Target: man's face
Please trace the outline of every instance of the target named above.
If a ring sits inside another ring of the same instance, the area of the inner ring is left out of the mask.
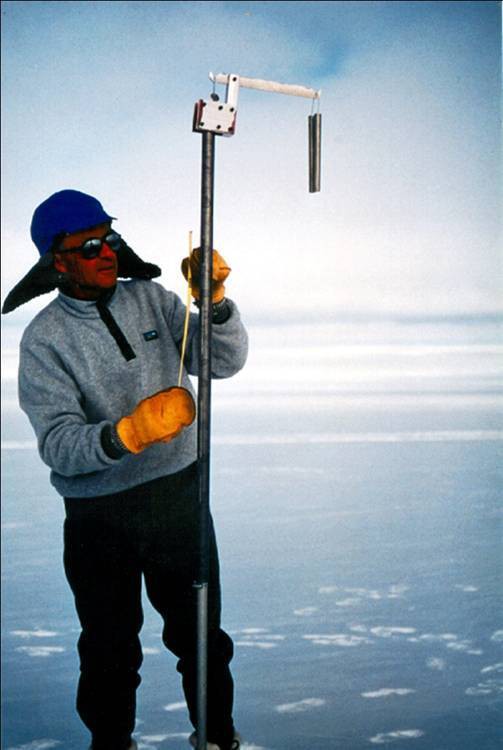
[[[92,228],[68,235],[59,243],[58,250],[54,251],[54,265],[57,270],[68,275],[71,292],[75,297],[82,299],[97,299],[103,291],[113,288],[116,284],[118,266],[117,255],[106,243],[102,244],[101,249],[97,257],[89,259],[84,258],[78,250],[87,239],[103,239],[110,231],[110,223],[105,223]],[[65,252],[69,250],[75,250],[75,252]]]

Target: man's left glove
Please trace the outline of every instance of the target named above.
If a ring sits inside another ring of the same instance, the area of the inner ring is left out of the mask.
[[[170,387],[140,401],[131,414],[119,420],[115,427],[118,436],[123,445],[132,453],[139,453],[147,447],[157,442],[168,442],[175,438],[183,429],[194,421],[196,411],[194,401],[189,391],[180,387]]]
[[[222,257],[217,250],[213,250],[212,287],[212,303],[218,303],[225,297],[225,289],[224,282],[230,273],[231,269]],[[198,301],[200,297],[200,248],[195,248],[190,257],[191,283],[191,292],[193,297]],[[183,275],[187,281],[188,277],[189,258],[184,258],[181,265]]]

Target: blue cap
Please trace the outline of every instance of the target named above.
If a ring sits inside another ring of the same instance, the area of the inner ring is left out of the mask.
[[[104,210],[100,202],[95,198],[79,191],[67,189],[55,193],[39,205],[34,212],[31,224],[31,237],[41,256],[45,255],[53,246],[55,239],[61,235],[82,231],[104,223],[110,222],[115,218],[108,215]]]

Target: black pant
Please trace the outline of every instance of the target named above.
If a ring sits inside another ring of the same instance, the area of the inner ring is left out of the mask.
[[[136,689],[140,683],[139,669],[143,660],[139,636],[143,621],[141,602],[141,578],[143,573],[149,600],[164,620],[163,642],[179,659],[177,668],[180,673],[191,721],[196,726],[196,591],[193,586],[198,564],[198,512],[197,465],[193,464],[182,471],[116,494],[94,498],[65,498],[66,517],[64,533],[65,545],[64,558],[65,572],[75,597],[75,602],[82,629],[78,644],[81,668],[76,709],[93,736],[93,750],[121,750],[127,748],[135,725]],[[213,525],[211,521],[208,593],[208,741],[230,748],[234,730],[232,718],[233,682],[229,667],[233,652],[233,641],[220,627],[221,606],[218,556]]]

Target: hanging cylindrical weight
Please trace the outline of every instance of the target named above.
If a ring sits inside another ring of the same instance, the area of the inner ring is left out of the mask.
[[[321,114],[317,113],[308,116],[309,155],[309,193],[320,192],[321,156]]]

